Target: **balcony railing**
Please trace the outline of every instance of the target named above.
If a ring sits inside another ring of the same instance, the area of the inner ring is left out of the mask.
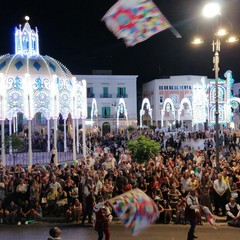
[[[113,118],[113,115],[102,115],[102,118]]]
[[[90,92],[91,93],[87,93],[87,98],[94,98],[95,96],[95,94]]]
[[[117,98],[128,98],[128,94],[117,94]]]
[[[112,98],[112,94],[100,94],[100,98]]]

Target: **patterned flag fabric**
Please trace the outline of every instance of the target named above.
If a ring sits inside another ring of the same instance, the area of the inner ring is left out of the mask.
[[[109,201],[118,217],[119,217],[126,227],[130,229],[133,236],[138,234],[151,223],[155,222],[158,217],[158,208],[152,199],[139,189],[133,189],[109,200]]]
[[[211,212],[208,207],[204,206],[201,206],[201,208],[208,223],[215,229],[217,228],[213,214]]]
[[[165,17],[157,7],[151,0],[119,0],[104,16],[102,20],[105,21],[106,25],[114,34],[118,39],[123,38],[127,46],[133,46],[138,43],[144,41],[155,34],[160,32],[170,27],[172,27]]]

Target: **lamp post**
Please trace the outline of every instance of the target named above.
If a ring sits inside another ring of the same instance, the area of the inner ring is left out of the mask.
[[[214,39],[212,43],[212,49],[214,53],[213,60],[215,76],[215,132],[216,130],[215,137],[216,161],[217,170],[219,170],[219,129],[220,131],[219,122],[219,96],[218,91],[219,86],[218,82],[219,74],[220,48],[221,44],[220,37],[222,37],[228,34],[226,30],[222,28],[219,21],[221,13],[220,9],[220,5],[215,2],[210,2],[204,6],[202,13],[204,17],[209,18],[211,18],[218,17],[216,27],[217,32],[214,33]],[[233,36],[229,36],[228,40],[225,42],[229,42],[232,43],[238,41],[238,39],[237,38]],[[201,43],[202,45],[203,41],[201,38],[197,38],[191,43],[196,45]]]
[[[219,106],[218,83],[219,65],[219,59],[220,45],[220,41],[217,37],[215,41],[213,41],[213,47],[214,55],[213,60],[215,75],[215,89],[216,87],[215,94],[215,132],[216,130],[215,136],[216,158],[216,162],[217,170],[219,170]]]

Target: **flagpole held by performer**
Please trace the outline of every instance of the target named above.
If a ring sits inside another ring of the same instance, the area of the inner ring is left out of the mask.
[[[193,240],[198,237],[194,235],[194,233],[197,221],[197,218],[200,214],[200,206],[198,200],[198,199],[196,196],[196,191],[194,190],[190,190],[189,196],[187,198],[186,210],[185,211],[186,217],[188,220],[190,224],[190,228],[188,234],[187,240]]]

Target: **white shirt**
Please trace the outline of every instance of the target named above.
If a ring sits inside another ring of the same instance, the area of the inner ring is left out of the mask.
[[[215,191],[217,191],[217,193],[223,194],[228,188],[228,187],[225,181],[221,180],[220,182],[217,178],[217,180],[215,180],[213,186]]]

